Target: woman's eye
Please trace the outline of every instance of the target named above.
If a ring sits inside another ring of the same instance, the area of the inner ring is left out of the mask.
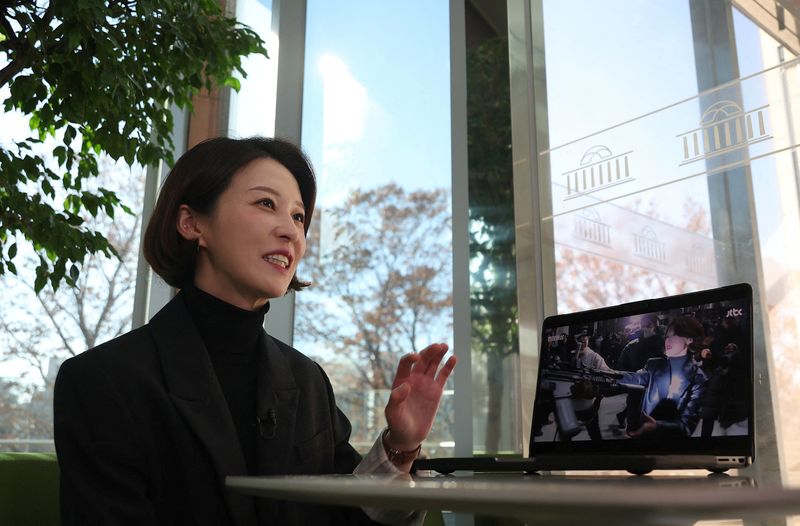
[[[269,208],[274,209],[275,207],[274,201],[271,199],[267,198],[260,201],[258,203]]]
[[[304,223],[305,218],[304,214],[300,213],[298,213],[293,215],[293,219],[298,222],[303,223]]]

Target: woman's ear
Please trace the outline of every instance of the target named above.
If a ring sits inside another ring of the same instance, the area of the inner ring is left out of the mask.
[[[187,204],[182,204],[179,208],[177,216],[176,228],[179,234],[185,239],[189,241],[196,241],[201,244],[202,234],[197,215]]]

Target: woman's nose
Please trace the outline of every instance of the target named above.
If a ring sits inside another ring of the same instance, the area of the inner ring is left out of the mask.
[[[286,239],[292,241],[296,240],[299,234],[297,226],[297,222],[292,216],[282,216],[276,228],[276,233],[278,236]]]

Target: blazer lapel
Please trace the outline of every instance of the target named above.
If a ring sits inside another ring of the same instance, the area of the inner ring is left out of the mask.
[[[178,411],[197,436],[211,457],[234,524],[241,525],[254,524],[256,520],[255,507],[251,497],[229,491],[224,486],[224,477],[230,475],[246,475],[247,471],[234,425],[223,393],[214,373],[210,358],[179,294],[151,319],[149,324],[158,349],[169,395]]]
[[[273,339],[264,332],[261,340],[262,344],[258,361],[257,379],[258,383],[258,392],[257,409],[260,421],[260,436],[257,443],[259,475],[283,475],[288,473],[289,463],[293,453],[296,413],[299,400],[299,391],[296,385],[293,373],[287,359]],[[267,519],[267,523],[273,523],[278,509],[277,502],[259,498],[257,502],[260,519]]]

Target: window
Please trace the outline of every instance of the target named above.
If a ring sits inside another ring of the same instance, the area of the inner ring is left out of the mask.
[[[747,281],[754,286],[757,300],[756,339],[756,374],[771,381],[757,385],[760,470],[777,477],[780,447],[788,476],[797,479],[799,423],[791,411],[777,411],[795,401],[800,384],[791,372],[797,359],[797,341],[798,272],[793,248],[799,226],[795,124],[798,120],[798,61],[790,49],[742,12],[721,1],[663,4],[620,1],[580,4],[580,10],[555,1],[533,2],[532,24],[544,26],[534,61],[533,69],[539,131],[535,156],[539,177],[539,198],[534,206],[540,226],[544,314],[566,312]],[[770,441],[776,426],[780,431],[777,444]]]
[[[75,289],[63,284],[55,293],[48,284],[37,296],[33,289],[37,261],[34,252],[21,238],[16,239],[20,248],[16,262],[18,275],[7,273],[0,277],[5,299],[0,307],[0,450],[19,451],[53,451],[52,390],[58,368],[63,360],[128,331],[131,325],[141,222],[139,214],[129,215],[118,212],[115,220],[101,215],[96,218],[86,217],[88,225],[104,234],[120,254],[119,260],[92,255],[85,262]],[[144,186],[144,169],[101,157],[99,164],[100,177],[89,184],[98,184],[114,191],[134,211],[140,211]],[[30,132],[26,118],[22,114],[11,112],[2,115],[3,126],[0,130],[0,144],[13,150],[12,141],[25,139]],[[49,149],[46,141],[39,150],[45,155]],[[0,101],[8,96],[0,91]]]
[[[353,424],[352,442],[361,450],[369,449],[384,424],[383,412],[399,357],[433,342],[452,343],[452,268],[448,9],[446,4],[417,1],[399,7],[381,3],[308,1],[307,9],[302,142],[316,169],[319,188],[316,216],[309,234],[308,251],[298,273],[315,284],[296,295],[294,345],[323,364],[334,385],[338,402]],[[425,446],[430,455],[446,455],[452,447],[452,390],[446,391],[436,424]]]

